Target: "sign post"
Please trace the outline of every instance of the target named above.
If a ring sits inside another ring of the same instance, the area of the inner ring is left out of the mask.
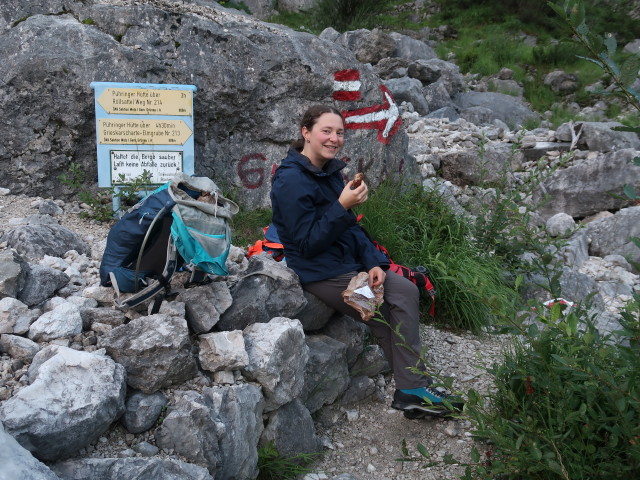
[[[90,86],[94,89],[96,120],[96,131],[98,166],[98,186],[118,188],[147,172],[153,185],[160,185],[170,181],[176,173],[183,172],[192,176],[194,169],[194,144],[193,97],[196,87],[192,85],[149,84],[134,83],[92,82]],[[117,195],[113,199],[114,212],[119,209],[119,199]]]

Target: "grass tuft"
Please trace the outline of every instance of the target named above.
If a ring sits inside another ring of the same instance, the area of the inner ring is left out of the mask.
[[[424,266],[430,270],[430,277],[436,289],[436,321],[451,327],[478,332],[491,325],[496,315],[512,315],[516,294],[505,282],[499,259],[485,253],[476,245],[472,236],[468,219],[456,215],[440,193],[433,191],[425,191],[419,185],[404,186],[389,178],[375,190],[367,202],[358,208],[358,212],[363,214],[362,224],[372,236],[387,248],[394,261],[409,267]],[[427,312],[431,300],[423,294],[423,312]]]

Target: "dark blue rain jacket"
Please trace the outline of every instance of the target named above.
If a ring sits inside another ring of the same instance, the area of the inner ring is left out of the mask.
[[[273,214],[272,221],[284,246],[287,265],[296,272],[303,284],[327,279],[352,271],[368,271],[377,265],[387,270],[389,262],[386,257],[378,251],[358,225],[354,213],[346,209],[337,201],[345,185],[340,171],[347,165],[334,157],[321,169],[314,166],[306,156],[291,148],[274,175],[272,182],[271,199]]]

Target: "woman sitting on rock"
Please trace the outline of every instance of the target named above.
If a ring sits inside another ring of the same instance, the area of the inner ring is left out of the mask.
[[[460,400],[432,387],[433,379],[415,371],[424,372],[425,368],[418,355],[421,350],[419,332],[419,290],[411,281],[397,274],[386,274],[389,264],[387,258],[377,250],[359,226],[351,209],[367,200],[368,187],[364,182],[353,189],[353,179],[345,185],[341,171],[347,165],[336,157],[344,142],[345,129],[341,113],[331,106],[317,105],[309,108],[304,114],[300,125],[302,138],[294,143],[273,177],[271,195],[273,222],[284,248],[287,264],[299,277],[303,288],[336,310],[361,321],[359,313],[343,301],[342,293],[347,287],[351,279],[360,272],[368,272],[369,287],[384,286],[384,301],[380,307],[384,320],[376,319],[366,322],[372,333],[378,340],[392,369],[396,386],[392,407],[404,411],[409,418],[427,415],[442,416],[462,407]],[[399,327],[401,338],[394,331]]]

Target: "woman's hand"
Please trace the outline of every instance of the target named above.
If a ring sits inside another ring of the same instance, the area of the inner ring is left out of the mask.
[[[383,284],[385,279],[386,274],[384,270],[378,266],[371,269],[368,273],[369,277],[369,284],[370,288],[372,288]]]
[[[338,200],[341,205],[347,210],[352,208],[363,203],[367,200],[368,196],[368,189],[365,183],[363,181],[360,186],[354,189],[351,188],[353,181],[349,181],[344,188],[340,195]]]

